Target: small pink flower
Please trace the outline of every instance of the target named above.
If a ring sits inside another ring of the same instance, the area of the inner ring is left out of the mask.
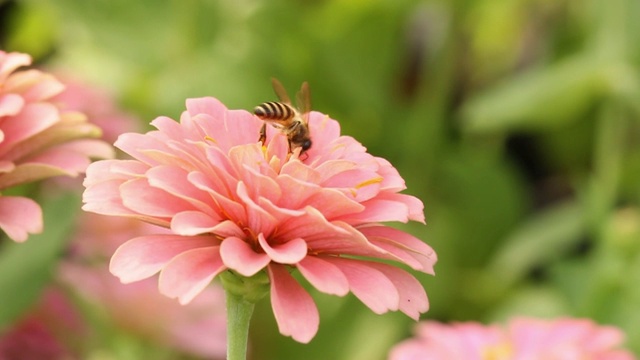
[[[425,321],[416,326],[416,337],[402,342],[394,347],[389,356],[389,360],[443,360],[458,359],[481,360],[581,360],[585,359],[602,360],[631,360],[635,358],[629,351],[619,349],[624,337],[623,333],[618,329],[610,326],[601,326],[588,319],[576,319],[566,318],[554,320],[545,320],[530,318],[516,318],[511,320],[506,328],[495,325],[486,326],[474,322],[463,323],[443,324],[433,321]]]
[[[17,68],[30,64],[31,58],[25,54],[0,52],[0,191],[18,185],[60,175],[75,176],[84,171],[90,162],[89,157],[112,157],[113,151],[109,145],[101,141],[89,139],[100,135],[100,129],[86,122],[85,116],[79,113],[61,111],[51,99],[65,87],[51,75],[35,70],[16,71]],[[42,215],[40,206],[30,198],[15,196],[0,196],[0,228],[12,239],[19,242],[25,241],[29,234],[42,232]]]
[[[229,110],[214,98],[187,99],[187,108],[178,122],[166,117],[158,117],[151,124],[159,130],[141,134],[132,133],[121,135],[115,145],[135,159],[98,161],[88,168],[84,194],[85,210],[107,215],[133,217],[171,229],[172,235],[151,235],[134,238],[120,247],[111,259],[111,271],[125,283],[141,280],[160,271],[159,286],[161,293],[187,304],[220,273],[229,270],[247,278],[265,270],[270,279],[272,307],[281,333],[305,343],[313,338],[319,326],[318,310],[310,296],[289,272],[296,267],[305,279],[321,292],[342,296],[351,292],[377,314],[398,309],[416,320],[428,307],[427,296],[420,283],[406,271],[388,264],[371,260],[391,260],[403,263],[416,270],[432,274],[437,257],[429,246],[409,234],[381,224],[387,221],[424,221],[422,202],[415,197],[399,193],[406,185],[389,161],[368,154],[365,148],[351,137],[341,136],[338,122],[316,112],[310,114],[310,129],[314,144],[300,159],[297,152],[289,156],[287,138],[269,126],[264,148],[258,141],[262,121],[244,110]]]

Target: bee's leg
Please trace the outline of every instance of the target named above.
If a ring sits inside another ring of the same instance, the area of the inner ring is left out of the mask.
[[[264,146],[266,139],[266,121],[262,126],[260,130],[260,135],[259,140]]]
[[[288,153],[291,154],[292,154],[293,150],[292,148],[292,144],[290,139],[288,139]]]

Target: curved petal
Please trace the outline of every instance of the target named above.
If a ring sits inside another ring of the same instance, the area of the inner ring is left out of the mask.
[[[317,308],[312,298],[296,281],[288,272],[284,266],[272,264],[268,267],[269,276],[271,280],[271,303],[280,333],[286,336],[290,336],[295,340],[302,343],[307,343],[316,335],[319,325],[319,316]]]
[[[351,292],[375,313],[380,314],[384,313],[390,310],[394,311],[399,309],[399,303],[400,297],[398,291],[394,285],[385,274],[365,262],[357,260],[337,258],[324,258],[337,266],[344,273],[348,280]]]
[[[330,262],[325,260],[321,257],[315,256],[307,256],[295,265],[304,277],[318,290],[325,293],[340,296],[345,296],[349,291],[349,284],[347,278],[338,267]]]
[[[248,223],[248,228],[255,234],[264,234],[269,237],[276,227],[277,222],[275,217],[264,210],[249,197],[246,185],[242,182],[238,182],[236,192],[240,200],[245,204],[246,216]]]
[[[211,213],[212,210],[208,203],[212,200],[207,193],[195,187],[188,179],[188,172],[185,170],[176,166],[162,165],[164,166],[156,166],[152,168],[145,174],[148,180],[150,186],[160,189],[189,203],[201,211]]]
[[[366,226],[358,229],[370,242],[394,255],[398,259],[416,270],[435,275],[434,266],[437,261],[437,256],[434,250],[421,240],[411,235],[400,230],[385,226]]]
[[[180,212],[195,209],[192,205],[179,198],[172,195],[163,190],[151,187],[146,179],[134,179],[123,183],[120,187],[120,193],[122,198],[122,202],[124,206],[138,213],[149,216],[160,217],[171,217]]]
[[[242,275],[249,277],[254,275],[265,267],[271,260],[267,254],[261,253],[257,253],[242,239],[235,237],[229,237],[222,242],[220,251],[223,262],[227,267],[236,271]]]
[[[159,279],[159,289],[161,293],[171,298],[178,298],[180,303],[184,305],[188,303],[197,295],[209,285],[213,278],[226,269],[220,256],[220,246],[212,246],[193,249],[183,252],[171,260],[162,270]]]
[[[261,232],[258,237],[259,244],[260,244],[263,251],[270,257],[272,261],[283,264],[295,264],[304,259],[307,254],[307,247],[306,243],[303,239],[299,238],[294,239],[282,244],[272,245],[269,244]]]
[[[245,235],[243,231],[235,222],[228,220],[214,222],[208,215],[198,212],[184,212],[178,214],[172,218],[171,227],[172,231],[180,235],[191,236],[201,234],[209,233],[220,239],[224,239],[230,237],[241,237]]]
[[[122,180],[110,180],[98,183],[92,181],[92,184],[87,186],[82,196],[84,204],[81,208],[85,211],[106,215],[121,216],[134,215],[135,213],[123,205],[119,190]]]
[[[421,313],[428,311],[429,305],[427,295],[423,287],[417,279],[407,272],[399,268],[389,265],[381,263],[367,262],[368,265],[380,271],[393,283],[399,294],[399,310],[418,322]]]
[[[23,242],[27,239],[29,234],[41,233],[43,229],[42,211],[39,205],[34,201],[28,198],[22,197],[0,196],[0,228],[13,240],[17,242]]]
[[[109,268],[112,274],[120,278],[121,282],[125,283],[129,283],[144,279],[153,275],[159,271],[173,258],[186,251],[198,248],[209,247],[220,244],[213,236],[207,236],[187,237],[175,235],[150,235],[135,238],[128,241],[119,247],[114,254],[111,259]]]

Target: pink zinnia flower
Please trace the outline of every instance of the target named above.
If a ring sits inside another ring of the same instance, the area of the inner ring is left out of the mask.
[[[617,328],[610,326],[601,326],[588,319],[579,319],[565,318],[553,320],[545,320],[530,318],[516,318],[511,320],[506,328],[496,325],[487,326],[474,322],[463,323],[443,324],[433,321],[425,321],[416,326],[416,337],[402,342],[394,347],[389,356],[389,360],[443,360],[458,359],[481,360],[582,360],[586,359],[601,360],[631,360],[635,358],[629,351],[619,349],[625,335]]]
[[[90,162],[89,157],[113,157],[112,147],[101,141],[88,139],[100,136],[100,129],[86,122],[86,118],[81,113],[61,111],[51,98],[63,90],[65,86],[52,76],[37,70],[16,71],[19,67],[31,64],[31,58],[25,54],[0,52],[0,189],[2,190],[21,184],[60,175],[75,176],[84,171]],[[42,215],[40,206],[34,200],[24,197],[2,195],[0,199],[0,228],[12,239],[20,242],[26,240],[29,234],[42,232]]]
[[[381,224],[386,221],[424,221],[422,202],[415,197],[399,193],[406,185],[389,161],[368,154],[365,148],[351,137],[341,136],[337,121],[312,111],[309,125],[314,144],[303,156],[289,155],[287,138],[269,126],[265,147],[257,141],[262,121],[245,110],[229,110],[214,98],[187,99],[187,108],[178,122],[166,117],[158,117],[151,124],[159,130],[143,134],[123,134],[115,145],[135,159],[98,161],[88,168],[84,194],[85,210],[107,215],[133,217],[171,229],[172,235],[151,235],[134,238],[120,247],[111,259],[111,271],[124,282],[139,281],[160,271],[159,286],[161,293],[187,304],[219,274],[227,270],[248,278],[264,270],[270,279],[272,307],[281,333],[307,343],[317,332],[319,321],[317,309],[310,296],[289,272],[296,267],[305,279],[319,291],[340,296],[351,292],[376,313],[399,310],[415,319],[428,309],[427,296],[420,283],[406,271],[375,259],[401,262],[416,270],[432,274],[436,256],[429,246],[409,234]]]

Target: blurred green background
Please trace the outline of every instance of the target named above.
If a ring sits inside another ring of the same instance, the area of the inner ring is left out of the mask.
[[[480,0],[472,1],[346,0],[284,1],[106,0],[0,1],[0,46],[5,50],[31,53],[39,66],[73,71],[74,75],[113,91],[122,106],[147,123],[160,114],[178,118],[188,97],[215,96],[231,108],[251,109],[263,101],[274,100],[269,78],[278,77],[292,94],[305,79],[311,85],[313,108],[340,121],[343,134],[354,136],[375,155],[389,159],[408,182],[408,192],[424,201],[427,225],[409,224],[402,227],[430,244],[438,252],[437,277],[416,274],[428,292],[432,307],[422,318],[449,321],[502,321],[514,315],[589,317],[603,324],[614,324],[627,332],[627,345],[640,355],[640,56],[640,3],[636,0]],[[255,359],[363,359],[383,359],[392,345],[411,334],[413,321],[402,314],[375,315],[351,295],[341,298],[313,293],[321,313],[320,331],[311,343],[305,346],[279,334],[267,298],[257,307],[251,331],[251,355]]]

